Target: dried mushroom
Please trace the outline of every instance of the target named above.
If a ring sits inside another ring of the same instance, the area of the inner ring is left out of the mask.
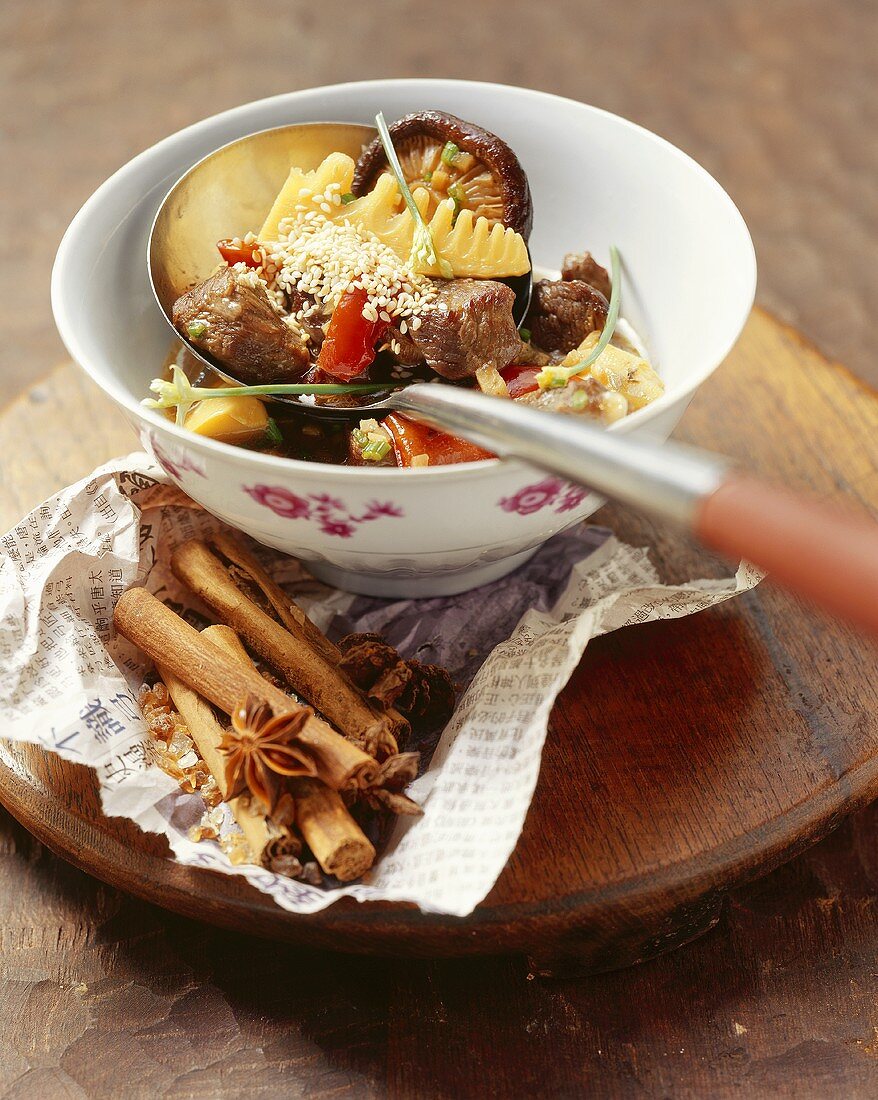
[[[533,215],[531,197],[526,175],[517,157],[502,139],[476,125],[441,111],[424,111],[405,116],[390,126],[389,130],[406,180],[412,188],[424,188],[431,197],[427,217],[431,217],[440,203],[451,198],[457,211],[468,210],[474,215],[513,229],[526,239],[531,231]],[[371,191],[380,176],[389,170],[381,140],[377,138],[364,150],[357,163],[352,188],[354,195],[361,196]]]

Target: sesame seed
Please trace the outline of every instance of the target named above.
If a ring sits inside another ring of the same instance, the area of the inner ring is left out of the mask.
[[[335,204],[341,186],[329,184],[322,195],[313,196],[312,201],[321,209],[298,209],[293,217],[283,219],[279,227],[277,241],[263,243],[263,250],[270,258],[269,270],[264,273],[267,289],[282,300],[284,292],[294,289],[314,300],[305,302],[295,316],[299,322],[316,313],[333,309],[348,286],[355,285],[365,290],[368,297],[362,316],[372,321],[406,317],[413,332],[417,314],[437,300],[436,290],[429,280],[416,274],[388,247],[371,234],[360,230],[345,219],[338,223],[325,216]]]

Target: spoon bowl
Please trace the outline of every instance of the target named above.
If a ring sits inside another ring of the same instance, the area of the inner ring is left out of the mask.
[[[174,302],[192,287],[212,275],[219,265],[216,241],[255,231],[262,223],[293,165],[312,171],[332,152],[343,152],[355,159],[378,132],[370,126],[338,122],[310,122],[261,130],[219,147],[187,170],[171,188],[158,209],[148,240],[147,263],[150,283],[157,302],[172,331],[194,357],[229,382],[241,384],[228,367],[198,347],[174,327],[172,316]],[[270,399],[300,407],[303,412],[326,418],[345,419],[360,415],[363,407],[317,406],[294,395],[273,395]],[[514,319],[520,326],[529,306],[533,273],[504,280],[515,292]]]
[[[148,238],[147,263],[150,283],[161,312],[175,335],[199,361],[230,382],[239,382],[221,362],[197,347],[173,326],[172,307],[180,296],[215,272],[219,264],[216,241],[254,231],[263,221],[294,163],[309,172],[318,166],[328,154],[336,150],[357,158],[376,132],[372,127],[347,123],[313,122],[268,128],[227,143],[199,160],[174,183],[158,209]],[[294,397],[283,400],[297,403]]]

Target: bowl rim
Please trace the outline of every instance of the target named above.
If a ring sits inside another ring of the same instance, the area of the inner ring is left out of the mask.
[[[201,119],[151,144],[115,171],[91,194],[71,220],[58,246],[51,274],[51,303],[57,329],[70,356],[109,397],[134,416],[167,433],[195,451],[235,460],[254,469],[300,475],[310,473],[386,481],[406,479],[469,477],[516,465],[527,466],[522,460],[503,457],[458,464],[411,469],[395,467],[362,467],[312,462],[256,452],[191,433],[133,399],[114,379],[99,378],[78,338],[76,324],[66,307],[65,292],[68,265],[81,227],[110,191],[136,176],[142,165],[162,152],[185,144],[191,133],[230,121],[257,108],[301,97],[342,90],[377,93],[390,87],[449,87],[499,91],[512,97],[536,98],[573,107],[609,119],[661,148],[682,162],[726,203],[730,217],[738,224],[745,245],[748,291],[743,295],[739,319],[729,330],[734,333],[711,358],[717,359],[692,374],[681,389],[663,394],[658,400],[609,425],[607,431],[625,432],[633,430],[690,397],[726,358],[740,336],[755,299],[757,268],[755,249],[746,221],[732,198],[706,168],[674,144],[650,130],[608,110],[562,96],[522,86],[452,78],[403,77],[334,83],[277,94],[244,103]],[[194,160],[181,175],[193,168]]]

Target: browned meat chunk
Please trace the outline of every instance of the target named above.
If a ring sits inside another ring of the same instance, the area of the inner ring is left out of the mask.
[[[258,384],[296,380],[310,364],[307,349],[273,308],[263,288],[240,283],[231,269],[222,269],[179,298],[173,306],[174,326],[197,347],[207,352],[227,368],[234,377],[247,384]]]
[[[586,282],[609,300],[611,293],[611,281],[608,271],[594,259],[589,252],[579,254],[570,253],[565,256],[562,268],[562,279],[566,281],[576,280]]]
[[[608,304],[604,296],[587,283],[579,280],[555,281],[543,280],[534,284],[530,306],[525,323],[531,334],[531,342],[544,351],[566,353],[578,346],[589,333],[604,326],[607,314]]]
[[[320,350],[325,336],[324,325],[328,319],[321,310],[317,310],[301,321],[299,326],[309,337],[309,347],[312,357],[316,357]],[[316,299],[294,288],[286,291],[286,305],[290,314],[298,314],[313,309]]]
[[[419,365],[424,362],[424,354],[412,337],[411,333],[403,334],[397,325],[390,325],[385,336],[385,341],[390,347],[395,359],[402,365],[410,367]]]
[[[473,376],[479,368],[486,365],[501,369],[513,361],[522,344],[511,312],[516,297],[512,290],[502,283],[487,280],[455,279],[436,282],[439,300],[421,315],[421,326],[410,334],[429,367],[445,378],[455,380]]]

